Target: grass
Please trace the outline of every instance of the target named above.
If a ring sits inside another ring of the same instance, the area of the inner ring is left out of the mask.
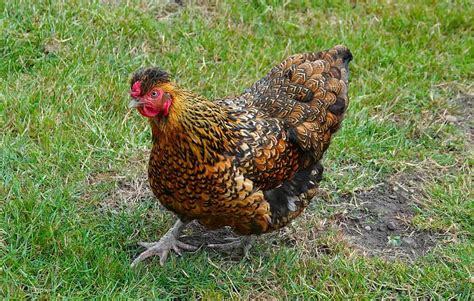
[[[35,298],[118,298],[245,299],[249,298],[330,299],[418,298],[437,299],[472,299],[473,263],[472,141],[469,137],[469,127],[445,122],[445,115],[465,116],[468,105],[454,101],[461,94],[473,94],[474,65],[473,8],[468,1],[435,1],[427,5],[422,1],[301,1],[255,0],[247,4],[204,0],[180,5],[127,1],[66,1],[46,2],[6,1],[0,3],[0,114],[2,129],[1,139],[0,234],[0,296],[12,299]],[[143,177],[150,134],[145,120],[127,108],[130,74],[141,66],[158,65],[169,71],[182,85],[211,98],[238,93],[262,76],[275,64],[289,54],[327,48],[336,44],[349,45],[355,58],[351,65],[350,106],[343,128],[333,142],[325,159],[326,173],[322,189],[329,191],[328,206],[322,201],[310,210],[308,225],[301,220],[288,230],[303,237],[294,245],[268,243],[272,238],[263,237],[252,250],[250,258],[236,263],[219,254],[203,251],[180,258],[172,257],[163,269],[153,260],[133,270],[128,266],[139,250],[136,241],[155,240],[173,223],[173,217],[160,209],[151,196],[133,196],[133,187],[124,190],[123,185]],[[420,185],[422,207],[413,220],[414,227],[435,233],[449,233],[449,242],[443,241],[427,255],[410,262],[363,256],[339,239],[341,234],[334,226],[319,232],[314,238],[303,239],[317,221],[332,222],[340,196],[367,190],[395,174],[416,172],[426,175]],[[328,246],[329,252],[315,254],[310,247]],[[119,187],[129,195],[114,193]]]

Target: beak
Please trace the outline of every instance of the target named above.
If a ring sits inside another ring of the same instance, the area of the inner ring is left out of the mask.
[[[129,102],[128,107],[129,108],[136,108],[142,106],[142,103],[139,101],[135,99],[133,99]]]

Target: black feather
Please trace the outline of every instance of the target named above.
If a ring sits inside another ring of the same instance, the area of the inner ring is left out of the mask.
[[[141,81],[141,96],[145,95],[152,87],[156,85],[170,82],[169,75],[168,73],[156,67],[146,69],[142,68],[136,71],[132,77],[130,85],[133,86],[134,82]]]

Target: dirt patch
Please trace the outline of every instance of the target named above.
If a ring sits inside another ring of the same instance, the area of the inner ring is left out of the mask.
[[[90,199],[91,195],[98,197],[98,205],[101,210],[105,210],[114,213],[124,210],[126,211],[135,209],[141,204],[152,201],[155,198],[148,184],[148,180],[146,176],[146,172],[139,176],[134,177],[122,176],[114,172],[105,172],[90,175],[87,180],[88,185],[88,189],[83,195],[83,199]]]
[[[155,199],[155,198],[148,184],[148,180],[145,174],[143,177],[135,178],[131,179],[123,178],[117,178],[116,187],[109,198],[107,198],[103,204],[104,206],[108,206],[112,208],[118,208],[122,207],[133,208],[141,204],[145,201],[149,201]]]
[[[334,218],[351,244],[369,256],[378,256],[389,259],[412,259],[426,254],[436,245],[440,235],[415,228],[411,223],[415,210],[421,206],[419,199],[422,194],[419,187],[423,186],[423,176],[419,174],[404,174],[395,176],[371,190],[359,192],[352,195],[341,196],[340,201],[348,204],[347,213],[336,216]]]

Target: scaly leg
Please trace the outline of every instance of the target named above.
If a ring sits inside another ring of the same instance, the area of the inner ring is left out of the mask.
[[[180,233],[187,223],[183,223],[182,221],[178,219],[172,228],[157,242],[148,243],[144,242],[140,242],[138,244],[148,249],[143,252],[132,262],[131,267],[135,267],[138,263],[149,257],[156,255],[160,256],[160,265],[164,265],[170,250],[172,250],[179,255],[181,255],[181,249],[188,250],[192,251],[197,249],[197,247],[187,244],[182,242],[177,239]]]
[[[208,244],[207,246],[214,249],[225,250],[229,251],[234,249],[240,247],[243,249],[244,255],[246,258],[248,255],[249,251],[252,246],[253,236],[242,236],[244,237],[232,238],[226,238],[226,240],[230,240],[232,241],[228,243],[216,244]]]

